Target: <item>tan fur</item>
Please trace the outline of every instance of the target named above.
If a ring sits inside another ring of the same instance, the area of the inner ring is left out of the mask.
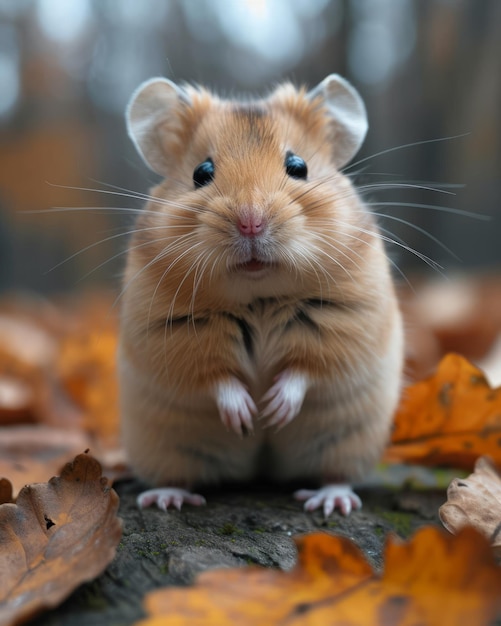
[[[296,478],[360,480],[380,456],[389,435],[392,414],[399,395],[402,360],[401,321],[387,260],[373,219],[347,178],[334,169],[332,156],[336,133],[319,101],[307,99],[305,93],[286,84],[265,100],[247,106],[221,100],[202,90],[188,89],[192,106],[179,105],[167,130],[157,129],[170,164],[166,179],[155,188],[130,242],[124,286],[119,359],[123,440],[136,473],[151,484],[188,486],[230,479],[249,479],[259,473],[281,480]],[[224,430],[212,392],[216,383],[235,377],[245,384],[257,405],[273,383],[274,377],[287,368],[307,375],[310,384],[300,413],[278,433],[262,428],[256,419],[255,434],[242,439]],[[245,278],[236,268],[240,253],[237,221],[250,213],[263,219],[267,229],[265,247],[274,266],[261,278]],[[195,191],[192,179],[194,167],[210,156],[217,167],[214,182]],[[290,149],[308,164],[308,180],[295,180],[284,173],[284,155]],[[252,355],[246,350],[236,318],[252,328]],[[294,321],[300,302],[312,302],[306,322]]]

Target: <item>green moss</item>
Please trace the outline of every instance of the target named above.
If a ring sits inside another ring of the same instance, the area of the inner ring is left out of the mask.
[[[220,535],[229,536],[235,534],[242,534],[242,531],[236,526],[232,523],[230,522],[226,522],[219,530]]]
[[[374,528],[374,532],[376,536],[381,537],[384,535],[384,531],[382,527],[380,526],[375,526]]]
[[[109,605],[105,597],[99,584],[95,581],[83,586],[81,590],[81,604],[87,609],[98,611],[105,610]]]
[[[400,535],[406,538],[411,534],[411,526],[412,514],[407,512],[395,511],[383,511],[378,513],[384,520],[391,524],[394,530]]]
[[[331,519],[330,519],[326,522],[326,526],[329,528],[335,528],[339,527],[339,522],[335,520]]]

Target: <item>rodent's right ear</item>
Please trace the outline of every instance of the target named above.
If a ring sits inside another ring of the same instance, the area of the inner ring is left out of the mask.
[[[126,110],[126,122],[128,134],[142,158],[149,167],[160,175],[165,176],[168,168],[166,145],[168,138],[173,136],[180,127],[181,122],[179,114],[180,108],[191,103],[188,94],[170,80],[163,78],[153,78],[141,84],[132,95]]]

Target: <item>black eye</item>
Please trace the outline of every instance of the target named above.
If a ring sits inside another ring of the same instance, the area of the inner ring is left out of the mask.
[[[207,159],[198,165],[195,169],[193,173],[193,180],[195,188],[199,188],[210,183],[214,177],[215,169],[213,161],[211,158],[207,158]]]
[[[304,160],[300,157],[289,151],[286,155],[284,163],[286,170],[287,175],[293,178],[306,180],[307,176],[307,166]]]

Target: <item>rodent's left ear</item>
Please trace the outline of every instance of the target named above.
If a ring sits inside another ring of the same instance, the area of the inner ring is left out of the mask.
[[[189,96],[184,90],[168,79],[162,78],[153,78],[141,84],[132,95],[126,110],[126,121],[128,134],[142,158],[149,167],[159,174],[165,177],[169,166],[167,146],[175,137],[180,125],[180,118],[179,114],[182,107],[190,104]]]
[[[365,138],[368,128],[368,120],[365,106],[361,97],[354,87],[342,77],[336,74],[331,74],[316,87],[307,94],[309,100],[321,99],[332,119],[334,126],[333,139],[335,143],[334,156],[336,167],[341,168],[357,153]]]

